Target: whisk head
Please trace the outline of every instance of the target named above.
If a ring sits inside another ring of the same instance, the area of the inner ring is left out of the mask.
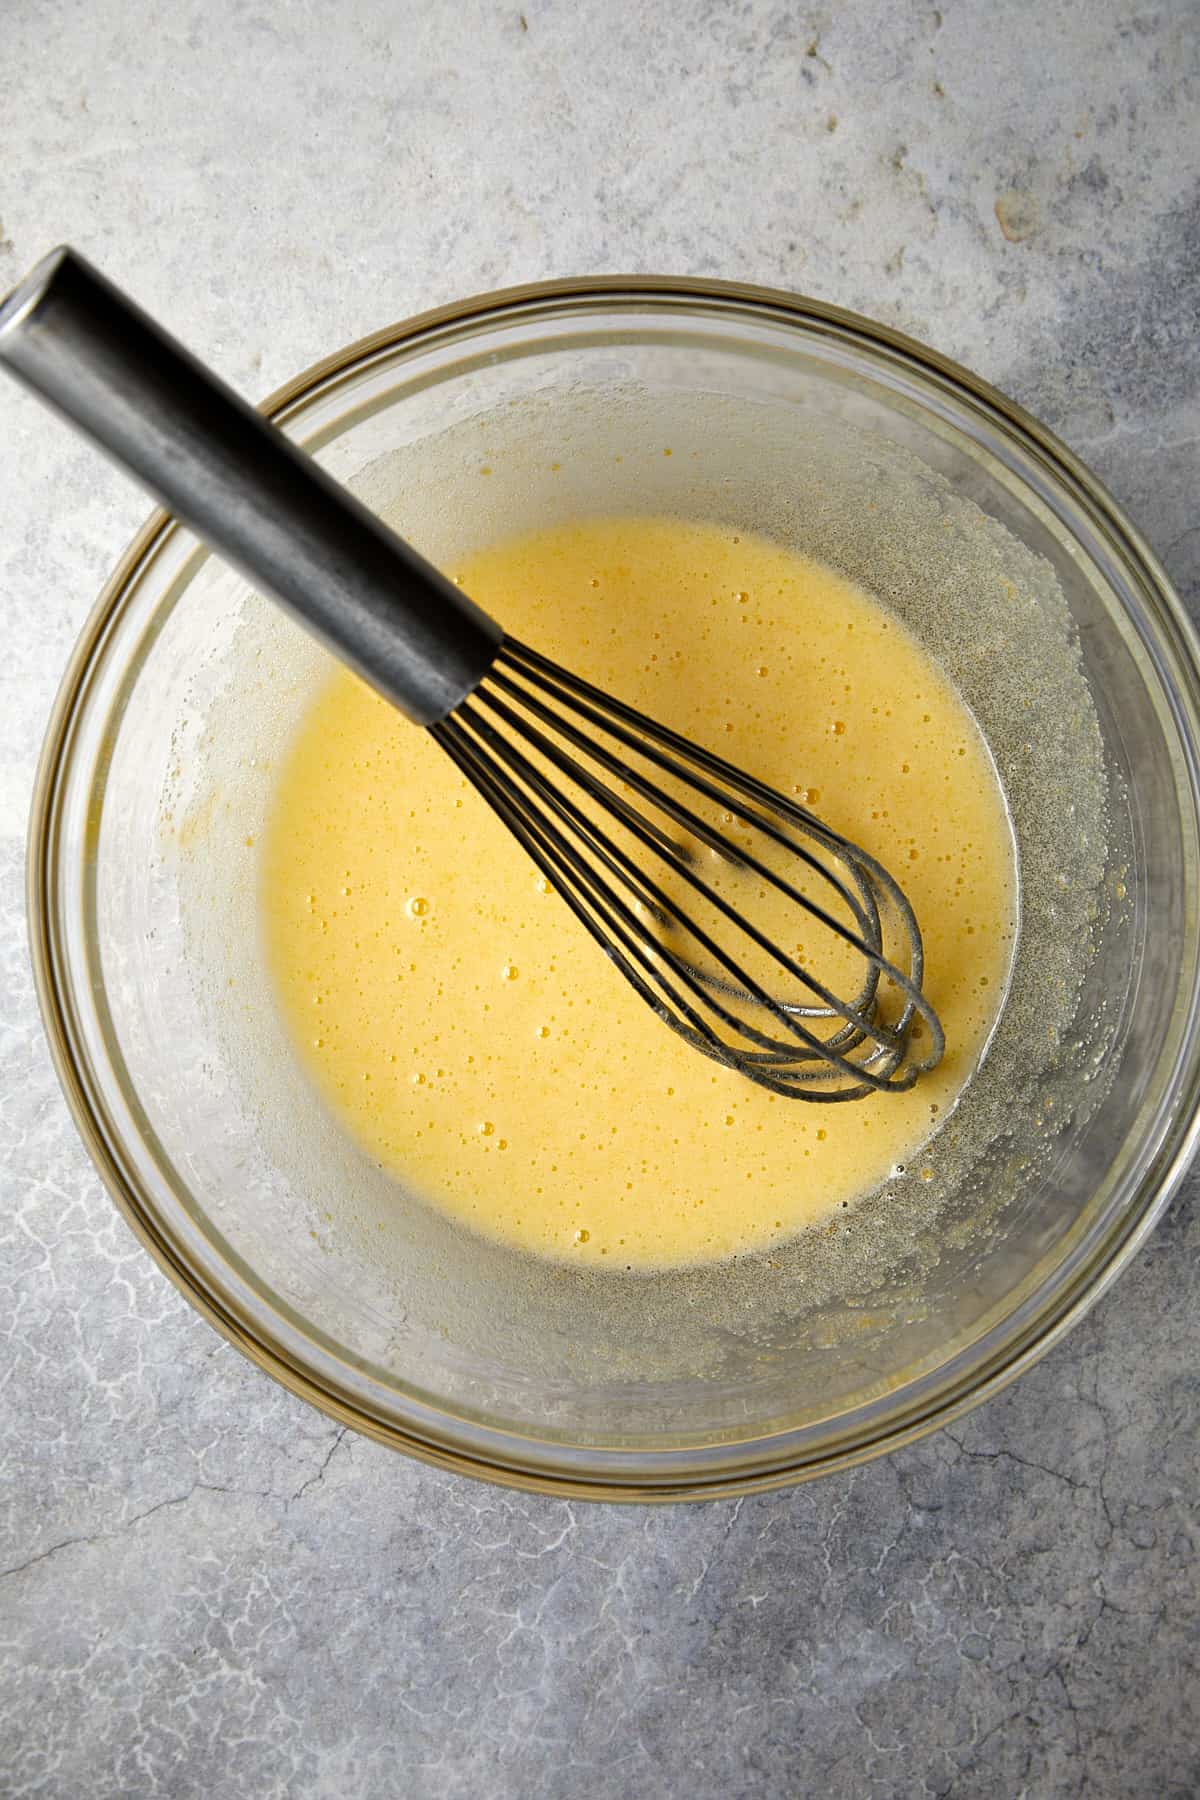
[[[659,1017],[697,1050],[780,1095],[827,1103],[907,1088],[944,1053],[943,1029],[922,990],[925,957],[913,909],[895,881],[876,860],[824,824],[808,809],[506,636],[482,682],[445,718],[428,729],[505,823],[610,959]]]

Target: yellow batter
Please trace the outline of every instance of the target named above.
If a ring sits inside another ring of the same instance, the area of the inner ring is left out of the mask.
[[[317,1088],[354,1136],[409,1189],[473,1229],[546,1256],[624,1267],[680,1265],[770,1246],[874,1188],[898,1162],[933,1168],[937,1128],[973,1069],[1004,990],[1015,922],[1012,838],[991,763],[977,729],[950,686],[892,615],[843,579],[762,539],[680,520],[623,518],[581,522],[482,551],[456,572],[463,586],[514,634],[807,804],[896,873],[914,906],[927,943],[927,991],[946,1028],[946,1059],[910,1091],[825,1107],[773,1096],[704,1059],[665,1028],[615,971],[440,749],[347,673],[338,672],[311,705],[281,774],[265,855],[264,914],[268,952],[285,1016]]]

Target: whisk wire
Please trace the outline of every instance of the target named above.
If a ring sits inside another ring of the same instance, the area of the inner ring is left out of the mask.
[[[494,751],[533,787],[541,801],[574,827],[612,874],[616,872],[648,889],[656,906],[686,928],[751,997],[774,1014],[808,1050],[825,1058],[836,1040],[821,1039],[798,1025],[799,1008],[785,1007],[767,993],[711,935],[703,930],[659,885],[649,880],[629,856],[600,836],[593,822],[549,783],[508,740],[479,720],[469,703],[458,710],[461,718],[485,732]],[[898,1043],[893,1032],[860,1016],[854,1008],[837,1002],[829,989],[806,974],[693,870],[676,845],[659,854],[691,887],[784,969],[827,1003],[827,1016],[845,1016],[863,1036],[870,1036],[883,1050],[893,1050]],[[570,775],[587,795],[619,821],[640,841],[653,849],[647,823],[628,803],[571,762],[557,746],[534,728],[527,726],[505,703],[489,700],[496,713],[514,730],[524,729],[527,740],[559,770]],[[713,1001],[723,1020],[738,1027],[764,1048],[794,1056],[795,1048],[766,1037]],[[762,873],[790,898],[800,899],[794,890],[763,868]],[[604,767],[613,766],[593,745],[592,750]],[[644,797],[654,798],[659,790],[646,783]],[[731,861],[736,847],[729,845]]]
[[[636,864],[602,837],[584,814],[560,793],[512,746],[467,707],[460,709],[464,723],[481,729],[488,743],[514,773],[527,780],[539,801],[573,828],[609,872],[629,878],[640,875]],[[657,885],[639,877],[660,907],[685,925],[704,949],[708,950],[760,1005],[774,1013],[812,1053],[831,1062],[830,1040],[822,1041],[799,1025],[713,938],[698,927]],[[702,997],[723,1022],[758,1044],[770,1055],[759,1060],[794,1061],[800,1053],[796,1046],[780,1044],[737,1016],[713,997],[702,977],[678,957],[672,963],[675,973],[697,997]],[[636,938],[632,943],[625,931],[621,939],[660,986],[666,986],[659,968]],[[627,927],[637,928],[637,920],[617,898],[617,906]],[[599,885],[594,871],[587,871],[590,888]],[[762,938],[763,947],[770,949],[768,941]],[[682,863],[673,863],[684,874]],[[729,917],[738,920],[731,908]]]
[[[800,905],[871,962],[873,954],[862,938],[851,933],[816,902],[801,894],[762,862],[688,808],[674,801],[663,789],[577,731],[569,721],[505,681],[505,688],[527,700],[530,708],[611,773],[617,775],[729,863],[753,871],[784,896]],[[539,735],[487,694],[488,703],[514,727],[525,729],[525,735],[603,807],[645,841],[646,829],[663,838],[633,807],[556,750],[552,742]],[[810,1016],[852,1015],[852,1009],[862,1009],[874,995],[879,971],[873,968],[854,1003],[839,1002],[815,977],[783,958],[764,937],[759,944],[785,963],[790,974],[827,1003],[824,1009],[810,1009]],[[753,930],[711,888],[699,882],[679,847],[668,838],[662,853],[672,866],[713,904],[754,936]],[[868,894],[869,915],[834,877],[828,879],[858,919],[864,933],[879,934],[878,910]],[[769,832],[776,842],[803,855],[803,851],[777,832]],[[697,781],[696,785],[720,804],[720,791]],[[868,1035],[877,1036],[876,1028],[857,1018],[853,1021]],[[768,831],[770,825],[753,814],[753,822]],[[811,866],[825,873],[813,859],[806,858]],[[789,1012],[806,1010],[790,1005]],[[664,758],[660,766],[671,767]]]
[[[431,732],[513,834],[642,999],[695,1048],[780,1094],[832,1102],[907,1087],[942,1054],[941,1027],[921,988],[924,952],[912,908],[886,870],[804,808],[508,637],[481,683]],[[651,810],[731,867],[755,876],[816,921],[862,959],[865,973],[855,998],[847,1002],[801,965],[697,871],[694,855],[651,815]],[[811,999],[783,1000],[604,828],[604,815],[665,865],[722,924],[730,926]],[[705,800],[749,834],[757,833],[828,887],[852,919],[855,930],[696,809]],[[896,919],[908,970],[886,952],[881,901]],[[902,995],[898,1016],[890,1023],[877,1012],[879,984],[886,978]],[[920,1014],[932,1040],[924,1057],[913,1056],[910,1026]],[[773,1036],[726,1002],[760,1010],[772,1020]],[[687,954],[661,935],[674,928],[684,936]],[[803,1021],[841,1021],[824,1036]],[[615,780],[644,805],[639,806],[610,784]],[[663,786],[663,778],[681,787],[685,799]],[[820,855],[795,838],[803,831]]]
[[[514,807],[512,796],[465,742],[458,727],[445,725],[434,728],[444,746],[542,869],[555,879],[555,885],[575,914],[657,1014],[697,1048],[727,1066],[740,1069],[749,1058],[763,1070],[756,1078],[785,1095],[794,1092],[791,1082],[770,1078],[770,1065],[794,1063],[796,1052],[791,1046],[780,1046],[740,1020],[710,995],[702,978],[680,961],[673,965],[679,980],[727,1025],[768,1047],[763,1053],[733,1052],[670,980],[645,946],[636,917],[613,889],[577,858],[561,834],[544,818],[535,826]],[[826,1055],[826,1048],[814,1039],[816,1054]],[[764,1005],[771,1006],[770,997],[757,988]],[[611,940],[614,935],[621,943],[618,951]],[[660,991],[656,995],[646,978]]]
[[[729,763],[506,636],[496,659],[498,665],[509,661],[522,675],[576,710],[592,724],[729,811],[729,794],[682,766],[683,759],[705,769],[808,832],[825,850],[846,860],[869,909],[868,922],[840,879],[801,845],[760,814],[749,815],[758,829],[833,887],[864,928],[860,938],[810,897],[802,894],[688,810],[679,820],[732,861],[752,867],[779,891],[786,894],[900,988],[936,1034],[940,1027],[920,985],[923,974],[923,946],[915,916],[901,889],[882,866],[811,813]],[[494,666],[475,696],[490,701],[489,684],[494,681],[593,758],[669,812],[677,804],[609,754],[562,715],[549,710],[537,694],[519,687]],[[911,947],[912,967],[908,976],[881,952],[879,911],[865,879],[869,875],[895,908]],[[563,770],[578,780],[578,769],[565,760]],[[836,1012],[846,1014],[845,1004],[835,1001]],[[635,728],[622,730],[616,720]]]

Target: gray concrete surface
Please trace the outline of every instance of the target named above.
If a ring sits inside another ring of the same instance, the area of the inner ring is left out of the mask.
[[[28,401],[5,391],[0,432],[0,1043],[0,1482],[0,1793],[25,1796],[599,1797],[1192,1795],[1200,1791],[1197,1601],[1197,1187],[1190,1183],[1145,1254],[1078,1331],[1012,1390],[935,1439],[849,1476],[773,1497],[659,1512],[567,1506],[443,1478],[339,1432],[256,1373],[187,1309],[112,1212],[68,1122],[38,1030],[22,928],[21,837],[40,731],[65,656],[105,572],[146,510],[139,497]],[[1200,264],[1197,9],[1187,0],[1133,10],[1102,0],[785,5],[778,0],[520,0],[514,5],[370,0],[6,0],[0,19],[0,282],[64,237],[92,252],[239,384],[259,395],[332,347],[407,312],[499,283],[619,268],[722,275],[798,287],[899,324],[972,365],[1056,426],[1133,509],[1190,604],[1199,608]]]

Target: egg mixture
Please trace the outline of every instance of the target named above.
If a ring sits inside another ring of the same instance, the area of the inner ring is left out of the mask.
[[[773,1095],[708,1060],[670,1033],[609,963],[533,864],[437,745],[347,671],[337,670],[313,700],[282,767],[265,849],[262,916],[267,952],[282,1011],[316,1092],[370,1156],[397,1176],[397,1206],[418,1198],[475,1231],[544,1257],[632,1269],[686,1265],[769,1248],[875,1190],[898,1164],[934,1170],[938,1130],[977,1064],[1001,1004],[1014,944],[1017,887],[1012,833],[991,758],[971,715],[929,656],[889,611],[839,575],[770,541],[714,525],[664,518],[589,519],[488,547],[453,571],[463,587],[514,635],[804,804],[884,863],[906,890],[925,938],[926,990],[946,1029],[946,1057],[910,1090],[827,1107]]]

